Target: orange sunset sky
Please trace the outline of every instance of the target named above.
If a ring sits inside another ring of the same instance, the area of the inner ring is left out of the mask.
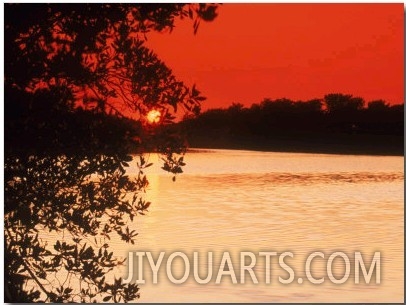
[[[212,22],[201,22],[197,35],[193,35],[193,26],[191,21],[178,21],[172,33],[149,33],[147,43],[174,72],[177,77],[190,85],[194,83],[208,99],[203,103],[202,108],[225,107],[236,101],[248,106],[267,98],[275,99],[284,97],[296,100],[306,100],[314,98],[321,98],[328,93],[344,93],[363,97],[367,102],[376,99],[383,99],[392,104],[404,103],[404,7],[402,3],[394,4],[283,4],[269,3],[263,4],[226,3],[218,8],[218,17]]]

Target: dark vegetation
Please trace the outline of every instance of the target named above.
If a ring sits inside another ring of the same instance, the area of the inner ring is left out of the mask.
[[[341,94],[328,94],[322,99],[316,99],[308,101],[294,101],[287,99],[281,99],[275,100],[265,99],[260,103],[245,107],[241,104],[234,104],[225,109],[210,109],[197,116],[186,117],[180,124],[188,134],[189,143],[191,147],[250,149],[278,151],[336,153],[398,155],[403,155],[404,141],[404,105],[390,105],[382,100],[377,100],[366,103],[362,98]]]
[[[173,122],[175,113],[180,107],[187,113],[198,112],[203,98],[195,88],[189,88],[173,76],[172,72],[144,43],[149,31],[172,31],[176,17],[193,19],[195,33],[201,21],[210,21],[216,17],[216,5],[204,4],[5,4],[5,81],[4,212],[5,261],[4,262],[4,302],[85,302],[100,301],[127,302],[139,298],[139,289],[135,284],[123,282],[122,277],[113,272],[121,263],[109,248],[110,237],[119,238],[134,245],[137,234],[130,226],[134,218],[145,213],[150,205],[142,196],[148,184],[144,169],[149,166],[141,154],[146,151],[157,150],[163,161],[163,169],[176,175],[182,171],[185,142],[176,130],[163,128]],[[148,126],[144,118],[150,109],[158,109],[163,116],[158,126]],[[138,175],[128,176],[125,169],[133,159],[134,151],[138,154]]]

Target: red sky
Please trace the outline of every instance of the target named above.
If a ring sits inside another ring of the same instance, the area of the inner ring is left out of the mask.
[[[296,100],[306,100],[314,98],[321,98],[328,93],[344,93],[363,97],[367,102],[376,99],[383,99],[392,104],[404,103],[404,28],[403,23],[404,9],[403,4],[256,4],[234,4],[228,3],[221,6],[218,11],[219,15],[214,21],[201,23],[197,35],[193,35],[192,22],[181,20],[171,34],[149,33],[148,44],[173,71],[178,78],[190,85],[194,83],[208,100],[203,103],[203,109],[228,106],[235,101],[248,105],[259,102],[265,98],[275,99],[284,97]]]

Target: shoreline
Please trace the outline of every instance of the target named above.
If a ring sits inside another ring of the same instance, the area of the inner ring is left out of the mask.
[[[302,150],[274,149],[266,149],[246,147],[209,147],[203,146],[205,147],[198,147],[194,146],[188,148],[186,152],[197,152],[201,153],[206,151],[217,150],[222,150],[243,151],[262,152],[285,153],[310,154],[334,155],[363,156],[379,156],[386,157],[384,156],[391,157],[404,157],[404,154],[400,153],[391,153],[364,151],[343,151],[341,152],[324,150]]]
[[[267,139],[229,138],[231,137],[214,139],[202,138],[198,138],[190,139],[188,149],[216,149],[243,150],[263,152],[278,152],[301,153],[326,154],[343,155],[356,155],[379,156],[404,156],[404,150],[403,137],[382,137],[380,142],[377,138],[367,141],[361,141],[356,137],[350,141],[329,141],[325,139],[319,139],[315,141],[306,141],[294,139]]]

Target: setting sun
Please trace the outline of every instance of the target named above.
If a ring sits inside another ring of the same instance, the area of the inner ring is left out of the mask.
[[[161,114],[160,111],[156,110],[152,110],[148,112],[147,117],[148,122],[152,124],[153,123],[157,123],[159,122],[161,118]]]

